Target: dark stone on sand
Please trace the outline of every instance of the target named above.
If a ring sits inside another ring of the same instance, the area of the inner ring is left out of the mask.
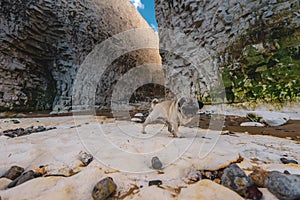
[[[149,185],[148,183],[149,186],[158,185],[156,186],[162,185],[162,181],[160,180],[153,180],[149,181]]]
[[[3,135],[6,136],[13,138],[16,137],[24,135],[24,129],[22,128],[18,128],[16,129],[12,129],[3,131]]]
[[[34,127],[32,126],[24,129],[24,133],[28,135],[29,134],[30,134],[34,131]]]
[[[285,169],[283,173],[286,174],[292,174],[288,171],[286,170]]]
[[[42,132],[54,129],[56,129],[56,127],[47,128],[43,126],[34,127],[32,126],[24,129],[23,128],[11,129],[3,131],[3,135],[9,137],[13,138],[15,137],[24,136],[22,135],[27,135],[38,132]]]
[[[159,170],[162,169],[162,165],[163,167],[162,163],[159,158],[155,156],[155,157],[152,158],[151,162],[153,169]]]
[[[210,180],[221,179],[223,172],[220,170],[212,171],[208,171],[204,170],[206,171],[200,171],[201,175],[201,179],[208,179]]]
[[[17,166],[13,166],[6,172],[4,172],[6,173],[2,175],[1,178],[5,177],[6,178],[11,179],[9,180],[14,180],[20,176],[24,171],[24,168]]]
[[[99,181],[94,187],[92,193],[92,198],[95,200],[104,200],[106,199],[115,193],[117,189],[117,185],[116,185],[111,177],[107,177]]]
[[[42,132],[48,130],[43,126],[39,126],[36,128],[36,132]]]
[[[277,171],[273,171],[269,172],[264,185],[267,189],[279,199],[282,200],[299,200],[300,198],[300,175],[289,174],[285,174]]]
[[[29,170],[31,171],[28,171],[24,173],[9,184],[7,187],[10,188],[14,187],[30,180],[38,177],[42,176],[42,174],[32,171],[34,170]]]
[[[298,164],[298,162],[294,160],[290,160],[285,158],[280,158],[280,161],[284,164],[290,164],[290,163],[294,164]]]
[[[223,185],[228,188],[233,190],[239,194],[244,197],[247,197],[248,193],[248,187],[252,186],[254,184],[253,183],[250,178],[246,175],[244,171],[238,167],[238,165],[234,163],[235,164],[232,164],[228,167],[224,169],[224,172],[221,178],[222,185]]]
[[[15,124],[19,124],[21,122],[18,120],[10,120]]]
[[[88,166],[93,160],[93,156],[91,154],[84,152],[80,152],[79,155],[79,160],[86,166]]]

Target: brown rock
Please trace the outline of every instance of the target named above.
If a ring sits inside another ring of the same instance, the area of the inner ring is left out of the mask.
[[[110,196],[116,192],[117,186],[114,182],[112,178],[110,176],[99,181],[95,186],[92,192],[92,196],[94,200],[104,200],[108,198]]]
[[[258,169],[254,170],[250,175],[249,173],[249,177],[253,182],[254,183],[258,186],[260,187],[264,187],[264,184],[266,179],[268,175],[268,171],[266,171],[261,169]]]
[[[10,188],[14,187],[30,180],[41,176],[41,174],[36,172],[32,170],[28,171],[24,173],[8,185],[7,187]]]
[[[12,166],[6,173],[1,176],[2,177],[3,177],[7,178],[11,180],[15,180],[17,178],[24,172],[24,168],[17,166]]]

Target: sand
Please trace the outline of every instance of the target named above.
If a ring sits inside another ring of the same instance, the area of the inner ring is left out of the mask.
[[[14,124],[8,119],[0,119],[2,131],[7,129],[42,125],[48,127],[57,127],[57,129],[15,138],[0,137],[1,151],[0,176],[13,165],[21,166],[28,170],[37,168],[42,165],[46,168],[47,176],[42,177],[31,180],[13,188],[0,190],[0,196],[4,199],[91,199],[91,193],[94,186],[101,179],[109,176],[113,178],[118,187],[115,199],[198,199],[200,194],[203,199],[218,199],[223,196],[239,199],[236,193],[220,185],[212,183],[207,180],[198,182],[197,185],[187,183],[188,172],[195,169],[215,170],[224,167],[233,162],[239,162],[238,165],[248,173],[258,167],[267,170],[277,170],[282,172],[287,169],[290,173],[300,174],[300,166],[293,164],[285,165],[280,162],[280,158],[285,157],[300,161],[300,147],[299,142],[288,139],[262,135],[252,135],[244,133],[239,133],[226,135],[223,130],[214,130],[195,127],[180,127],[181,138],[171,138],[164,124],[154,124],[147,127],[148,134],[141,134],[141,124],[123,120],[110,119],[103,117],[86,115],[82,116],[49,117],[39,118],[19,118],[20,124]],[[85,168],[78,159],[78,154],[82,151],[91,153],[95,159]],[[150,159],[156,155],[163,162],[163,169],[159,171],[152,169]],[[163,184],[159,187],[147,185],[150,180],[161,180]],[[264,199],[277,199],[264,188]],[[7,184],[8,180],[3,180],[0,183]],[[243,161],[239,161],[242,156]]]

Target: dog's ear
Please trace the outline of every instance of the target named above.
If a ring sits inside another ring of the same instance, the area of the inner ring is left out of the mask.
[[[199,109],[202,109],[204,106],[203,102],[202,102],[198,100],[198,103]]]
[[[178,103],[178,107],[182,107],[182,106],[186,101],[187,100],[183,97],[182,97],[177,101]]]

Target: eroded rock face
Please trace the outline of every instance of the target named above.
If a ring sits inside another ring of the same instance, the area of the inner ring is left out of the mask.
[[[261,95],[258,91],[251,94],[243,95],[248,92],[247,88],[249,84],[256,84],[255,79],[262,84],[269,85],[273,84],[264,80],[266,76],[262,71],[270,72],[272,68],[276,63],[276,59],[272,57],[272,55],[279,59],[278,63],[284,63],[279,66],[292,66],[297,67],[297,63],[299,59],[299,31],[300,24],[299,1],[294,0],[284,1],[273,0],[269,1],[247,0],[228,0],[224,1],[214,0],[210,1],[194,0],[173,0],[169,1],[155,0],[157,20],[159,25],[160,47],[163,49],[168,46],[175,50],[171,52],[161,51],[164,70],[168,78],[167,82],[167,86],[171,89],[193,95],[197,94],[203,98],[213,95],[215,91],[210,91],[221,74],[218,70],[223,68],[228,69],[225,75],[235,75],[242,80],[233,80],[234,77],[227,78],[224,82],[229,101],[254,99],[258,98],[265,99],[269,96],[278,96],[282,93],[274,94],[271,92],[267,92]],[[200,47],[210,55],[211,61],[209,65],[205,64],[206,59],[200,59],[200,64],[193,65],[190,60],[196,60],[203,57],[204,52],[196,53]],[[247,56],[249,47],[256,49],[254,53],[256,55]],[[283,56],[281,52],[290,52],[290,47],[293,47],[292,52],[298,52]],[[274,81],[282,78],[279,73],[274,73]],[[183,39],[187,37],[192,38],[193,42],[188,43]],[[292,93],[290,99],[293,97],[294,90],[289,90],[284,93]],[[280,71],[279,67],[274,67],[275,72]],[[274,86],[277,90],[281,90],[281,87]],[[256,89],[262,91],[262,86]],[[165,30],[172,29],[171,33]],[[295,62],[286,62],[293,59]],[[282,85],[289,84],[283,81]],[[260,75],[254,77],[250,74]],[[281,98],[289,98],[287,95]],[[290,70],[286,67],[285,72]],[[292,79],[296,77],[289,76]],[[185,84],[186,80],[189,84]],[[189,85],[192,87],[185,87]]]
[[[0,110],[42,110],[54,108],[58,110],[70,109],[73,83],[78,69],[87,56],[97,44],[118,33],[135,28],[149,28],[149,26],[132,5],[126,0],[95,0],[91,1],[79,0],[2,0],[0,4],[0,81]],[[121,75],[138,64],[146,62],[159,63],[160,58],[157,50],[140,50],[124,56],[111,65],[106,71],[108,76],[99,80],[99,95],[103,96],[98,100],[99,105],[109,101],[110,89]]]

